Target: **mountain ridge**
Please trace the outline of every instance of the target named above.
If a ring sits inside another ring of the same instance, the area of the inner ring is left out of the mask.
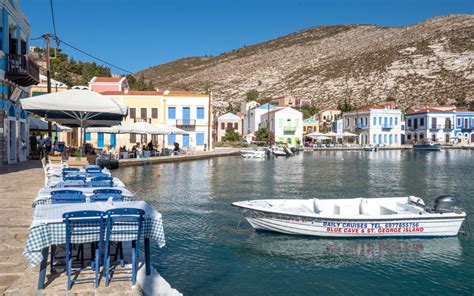
[[[291,95],[312,98],[316,106],[320,108],[335,106],[346,99],[355,107],[374,103],[389,98],[395,99],[399,105],[405,108],[429,104],[450,104],[462,101],[474,101],[474,15],[451,15],[431,18],[413,25],[402,27],[384,27],[367,24],[334,25],[313,27],[250,46],[246,46],[215,56],[202,56],[183,58],[135,73],[149,79],[159,88],[179,88],[200,91],[213,90],[214,96],[213,104],[218,110],[226,108],[230,103],[235,105],[245,100],[247,91],[255,89],[264,97]]]

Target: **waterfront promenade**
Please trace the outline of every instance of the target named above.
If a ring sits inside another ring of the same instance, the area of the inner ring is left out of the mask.
[[[32,202],[36,196],[39,189],[44,186],[44,174],[40,161],[28,161],[24,163],[5,166],[0,168],[0,222],[0,294],[5,295],[63,295],[67,293],[66,286],[67,277],[64,272],[52,275],[47,274],[45,290],[40,292],[36,290],[39,266],[30,266],[22,254],[24,246],[28,236],[28,230],[32,220],[33,211]],[[138,283],[133,290],[130,281],[122,281],[112,282],[107,289],[102,281],[99,288],[94,289],[93,283],[85,283],[74,285],[71,290],[72,294],[89,295],[179,295],[156,271],[152,271],[152,277],[145,277],[140,271],[137,279]]]

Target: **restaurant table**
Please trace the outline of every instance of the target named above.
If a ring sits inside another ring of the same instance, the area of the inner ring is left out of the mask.
[[[67,190],[77,190],[82,192],[87,197],[92,196],[94,190],[105,189],[109,189],[120,190],[122,193],[123,198],[124,196],[124,201],[131,201],[135,194],[123,187],[68,187]],[[38,194],[32,204],[33,209],[36,205],[47,204],[51,204],[51,191],[64,190],[64,188],[54,188],[44,187],[38,191]]]
[[[111,209],[124,208],[137,208],[145,211],[142,236],[144,240],[146,276],[151,273],[151,246],[150,240],[156,242],[161,249],[165,244],[165,239],[161,214],[157,212],[154,208],[144,201],[112,202],[107,202],[68,204],[52,204],[40,205],[36,207],[34,212],[33,221],[29,229],[29,235],[23,253],[29,262],[34,266],[40,263],[40,270],[37,288],[43,290],[46,273],[49,247],[55,245],[66,244],[65,224],[63,220],[63,214],[67,212],[80,211],[106,211]],[[98,241],[97,235],[84,235],[76,237],[75,243],[84,243]],[[126,241],[131,239],[128,235],[116,234],[113,241]]]

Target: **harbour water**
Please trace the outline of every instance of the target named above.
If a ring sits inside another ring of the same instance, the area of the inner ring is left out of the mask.
[[[433,295],[472,295],[474,291],[474,237],[461,237],[425,239],[328,239],[294,236],[254,231],[242,217],[242,212],[230,206],[233,201],[270,198],[342,198],[415,195],[421,197],[430,205],[438,195],[458,193],[468,214],[474,213],[474,151],[452,151],[435,152],[389,151],[368,152],[358,151],[333,151],[302,153],[295,157],[270,160],[256,160],[231,157],[149,166],[121,168],[115,174],[141,199],[146,200],[155,206],[163,215],[167,244],[163,249],[154,248],[153,265],[173,286],[185,295],[347,295],[398,295],[402,294]]]

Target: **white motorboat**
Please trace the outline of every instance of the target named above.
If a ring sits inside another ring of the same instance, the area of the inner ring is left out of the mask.
[[[240,151],[242,159],[243,158],[265,158],[266,156],[266,151],[264,150],[242,150]]]
[[[294,153],[290,150],[292,149],[286,148],[282,148],[276,147],[278,148],[274,148],[271,150],[273,155],[276,157],[277,157],[284,156],[282,157],[294,156]]]
[[[365,145],[363,148],[364,151],[378,151],[378,146],[374,145]]]
[[[424,237],[453,236],[457,235],[466,216],[466,212],[459,207],[459,200],[455,197],[443,195],[437,198],[433,208],[426,207],[422,199],[414,196],[404,197],[376,198],[330,199],[277,199],[244,201],[231,203],[235,206],[245,210],[245,217],[254,229],[266,230],[288,234],[330,237]]]
[[[413,147],[414,150],[433,151],[440,151],[442,147],[442,145],[438,143],[422,143],[420,144],[414,144]]]

